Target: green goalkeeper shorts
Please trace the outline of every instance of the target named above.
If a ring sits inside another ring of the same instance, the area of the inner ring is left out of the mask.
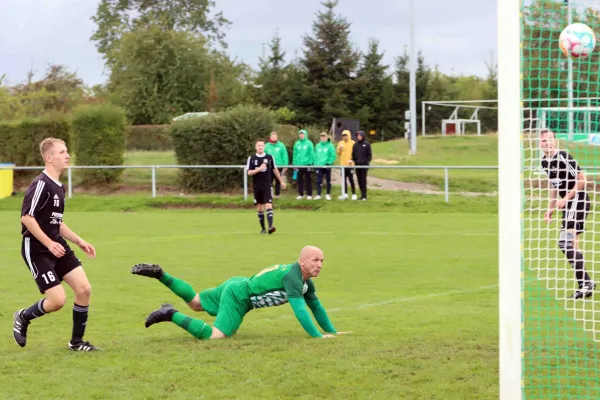
[[[248,278],[244,277],[233,277],[217,287],[200,292],[200,302],[204,310],[211,316],[216,316],[213,326],[221,331],[228,337],[233,335],[237,331],[241,324],[246,313],[252,309],[247,286]]]

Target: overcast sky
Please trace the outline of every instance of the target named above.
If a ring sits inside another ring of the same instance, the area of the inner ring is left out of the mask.
[[[105,82],[103,63],[96,51],[95,44],[88,40],[96,26],[90,19],[95,13],[99,0],[1,0],[0,15],[0,75],[7,74],[11,84],[23,81],[31,68],[40,75],[50,63],[64,64],[77,73],[89,85]],[[438,64],[443,72],[449,73],[486,75],[485,63],[496,50],[496,0],[415,0],[416,38],[417,48],[423,51],[426,63],[432,66]],[[263,50],[263,44],[269,41],[278,28],[288,59],[301,52],[303,34],[310,33],[315,14],[321,8],[319,0],[216,0],[217,6],[232,23],[226,34],[230,55],[255,66]],[[409,27],[408,0],[340,0],[338,9],[352,24],[352,40],[363,51],[369,38],[379,39],[381,48],[385,53],[385,62],[390,65],[409,43]]]

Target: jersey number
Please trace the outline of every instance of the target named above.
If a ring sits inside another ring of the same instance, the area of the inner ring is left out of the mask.
[[[60,203],[59,204],[59,199],[54,199],[54,207],[59,207]]]
[[[259,272],[256,276],[259,276],[265,273],[278,269],[281,266],[279,265],[274,265],[276,266],[269,267],[264,269]]]
[[[56,279],[52,271],[51,271],[46,274],[42,274],[43,279],[44,279],[46,284],[48,284],[50,282],[55,282]]]

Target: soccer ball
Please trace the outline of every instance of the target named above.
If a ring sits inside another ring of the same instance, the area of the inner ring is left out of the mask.
[[[559,39],[559,46],[565,56],[575,60],[584,60],[588,58],[596,46],[596,37],[592,29],[587,25],[580,23],[573,23],[565,28],[561,33]]]

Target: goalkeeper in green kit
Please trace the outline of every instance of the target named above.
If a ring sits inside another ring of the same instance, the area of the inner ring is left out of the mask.
[[[160,266],[153,264],[136,264],[130,273],[157,279],[188,304],[193,311],[204,311],[216,318],[212,327],[199,319],[191,318],[179,312],[170,304],[165,304],[147,317],[145,327],[161,322],[172,322],[199,339],[220,339],[233,336],[239,328],[245,315],[253,309],[282,305],[289,302],[298,320],[306,332],[313,338],[328,338],[349,332],[337,332],[328,317],[326,311],[317,298],[314,285],[311,279],[319,275],[324,258],[323,253],[318,247],[307,246],[302,249],[298,260],[291,264],[275,265],[264,269],[252,277],[234,277],[215,287],[196,293],[189,284],[166,273]],[[306,309],[307,304],[319,325],[327,334],[320,333]]]

